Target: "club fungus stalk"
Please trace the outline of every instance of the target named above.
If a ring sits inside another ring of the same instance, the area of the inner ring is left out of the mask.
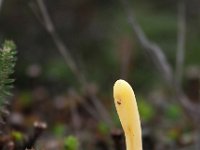
[[[126,146],[126,150],[142,150],[142,144],[141,127],[139,114],[134,92],[131,86],[125,81],[120,79],[121,80],[117,80],[114,85],[113,90],[114,101],[117,112],[125,134]]]

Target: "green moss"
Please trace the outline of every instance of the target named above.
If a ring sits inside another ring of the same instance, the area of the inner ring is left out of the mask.
[[[64,141],[64,149],[67,150],[78,150],[79,143],[77,138],[74,136],[69,136],[65,138]]]
[[[12,133],[11,134],[14,139],[19,142],[23,141],[24,137],[22,133],[18,131],[12,131]]]

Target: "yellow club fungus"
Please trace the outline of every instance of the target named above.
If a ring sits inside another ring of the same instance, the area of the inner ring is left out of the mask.
[[[131,86],[125,81],[120,79],[116,81],[113,88],[113,92],[114,100],[118,115],[124,131],[126,140],[126,149],[129,150],[142,150],[142,143],[141,126],[139,114],[137,104],[135,97],[135,95]]]

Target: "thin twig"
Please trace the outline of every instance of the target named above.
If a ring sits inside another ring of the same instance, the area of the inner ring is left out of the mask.
[[[200,110],[199,105],[197,105],[191,102],[191,101],[180,88],[181,87],[175,86],[172,88],[176,91],[174,91],[177,98],[184,109],[193,120],[195,123],[199,123],[200,121]]]
[[[195,150],[199,150],[200,148],[200,130],[198,126],[197,128],[195,138]]]
[[[43,20],[45,27],[45,28],[51,36],[59,51],[64,58],[64,59],[66,63],[70,68],[71,70],[76,76],[81,84],[85,84],[85,78],[78,68],[76,64],[72,58],[72,56],[70,54],[69,50],[61,39],[59,35],[57,33],[48,12],[43,0],[36,0],[39,8],[40,9]]]
[[[171,67],[164,54],[160,47],[156,44],[150,41],[145,34],[138,23],[137,22],[134,15],[133,10],[130,6],[127,0],[121,0],[127,14],[127,18],[129,23],[131,26],[131,28],[136,35],[136,37],[138,40],[140,44],[146,51],[152,59],[154,63],[160,72],[163,77],[168,83],[171,82],[172,82],[172,71]]]
[[[31,149],[34,145],[39,136],[41,136],[41,135],[44,131],[45,129],[46,131],[47,126],[46,122],[34,122],[34,130],[32,134],[28,139],[29,140],[25,142],[23,146],[23,150],[24,149],[26,148]]]
[[[176,72],[175,76],[177,84],[177,85],[181,86],[182,79],[183,73],[183,69],[185,53],[185,49],[186,33],[186,22],[185,5],[184,0],[183,0],[178,3],[178,30],[177,39],[178,39],[177,43],[177,47],[176,62]]]
[[[121,0],[124,8],[127,14],[127,18],[129,23],[137,38],[140,44],[149,55],[152,60],[157,67],[161,74],[163,78],[169,86],[172,90],[173,89],[180,103],[183,107],[184,109],[190,116],[195,122],[200,122],[200,110],[199,106],[196,105],[190,101],[188,97],[184,94],[180,86],[177,86],[176,81],[174,83],[174,77],[172,72],[172,68],[168,61],[167,60],[165,55],[160,47],[156,44],[150,41],[145,34],[140,26],[137,22],[135,18],[133,9],[131,8],[129,3],[128,0]]]
[[[98,113],[101,113],[102,118],[107,124],[108,122],[108,124],[111,128],[113,125],[112,119],[111,118],[108,112],[105,108],[104,105],[102,105],[101,101],[98,99],[96,95],[92,94],[89,95],[92,101],[96,108],[99,108],[97,109],[101,112]]]
[[[79,140],[80,147],[78,148],[81,150],[82,148],[82,140],[80,132],[81,126],[81,118],[79,114],[75,100],[75,99],[71,98],[70,100],[71,102],[70,108],[70,112],[72,120],[73,128],[74,126],[74,131],[76,135],[76,136]]]
[[[56,31],[53,23],[48,12],[43,0],[36,0],[37,3],[40,11],[42,15],[42,19],[43,21],[42,23],[47,31],[51,36],[59,51],[64,58],[64,59],[66,63],[77,78],[79,81],[79,82],[83,89],[87,88],[88,84],[89,85],[84,75],[77,66],[74,60],[71,56],[69,52],[69,50],[60,37]],[[97,97],[96,95],[90,94],[89,95],[89,97],[92,101],[97,111],[97,114],[99,114],[101,118],[102,119],[108,123],[111,127],[113,125],[112,122],[111,118],[108,112],[104,106]],[[38,16],[37,14],[36,16]],[[87,92],[89,93],[91,92]]]

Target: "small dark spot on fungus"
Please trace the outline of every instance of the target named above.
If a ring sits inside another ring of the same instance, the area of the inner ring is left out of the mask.
[[[128,126],[127,128],[128,134],[132,135],[133,136],[134,136],[132,128]]]
[[[121,99],[117,100],[117,104],[120,105],[121,105],[121,100],[119,100]]]

